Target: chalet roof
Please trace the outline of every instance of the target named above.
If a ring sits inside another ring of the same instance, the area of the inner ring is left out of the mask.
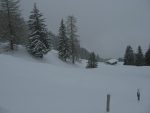
[[[105,62],[112,64],[118,62],[118,60],[116,59],[111,59]]]

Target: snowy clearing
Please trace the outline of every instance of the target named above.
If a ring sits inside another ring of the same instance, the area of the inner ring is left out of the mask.
[[[118,65],[114,66],[106,65],[102,63],[99,64],[99,68],[95,69],[85,69],[86,60],[85,62],[76,64],[75,66],[71,64],[67,64],[63,62],[58,59],[56,51],[53,51],[46,55],[44,59],[40,61],[37,59],[35,59],[28,55],[24,51],[22,52],[13,53],[12,55],[0,54],[0,113],[106,113],[106,95],[109,94],[111,95],[110,109],[110,113],[150,113],[150,92],[149,88],[150,84],[150,67],[137,67]],[[137,89],[140,89],[141,95],[141,101],[138,103],[136,93]]]

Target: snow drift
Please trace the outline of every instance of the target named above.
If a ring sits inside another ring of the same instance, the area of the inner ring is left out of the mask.
[[[28,55],[24,52],[19,51],[10,55],[0,54],[0,113],[106,113],[106,95],[111,94],[110,113],[150,113],[150,92],[149,88],[150,84],[150,71],[149,67],[139,67],[125,66],[121,65],[111,66],[100,63],[99,68],[95,69],[84,69],[85,60],[83,65],[79,63],[75,66],[63,62],[58,59],[56,51],[51,52],[42,60],[35,59]],[[141,100],[139,103],[137,100],[136,93],[137,89],[140,89],[141,96]],[[72,67],[73,68],[67,68]]]

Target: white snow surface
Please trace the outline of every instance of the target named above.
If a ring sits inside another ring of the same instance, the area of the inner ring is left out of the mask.
[[[24,48],[20,47],[18,51],[19,52],[0,54],[0,113],[106,113],[106,95],[109,94],[111,95],[110,108],[110,113],[150,113],[150,67],[138,67],[118,65],[114,66],[106,65],[102,63],[99,63],[99,67],[96,69],[85,69],[86,60],[82,60],[82,63],[78,63],[74,65],[67,63],[65,63],[58,59],[57,52],[53,50],[46,55],[43,60],[36,59],[27,54]],[[137,97],[136,95],[137,89],[140,89],[141,97],[141,101],[139,102],[137,101]]]

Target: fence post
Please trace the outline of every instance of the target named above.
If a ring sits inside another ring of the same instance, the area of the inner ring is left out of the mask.
[[[110,110],[110,94],[107,94],[107,98],[106,111],[109,112]]]

